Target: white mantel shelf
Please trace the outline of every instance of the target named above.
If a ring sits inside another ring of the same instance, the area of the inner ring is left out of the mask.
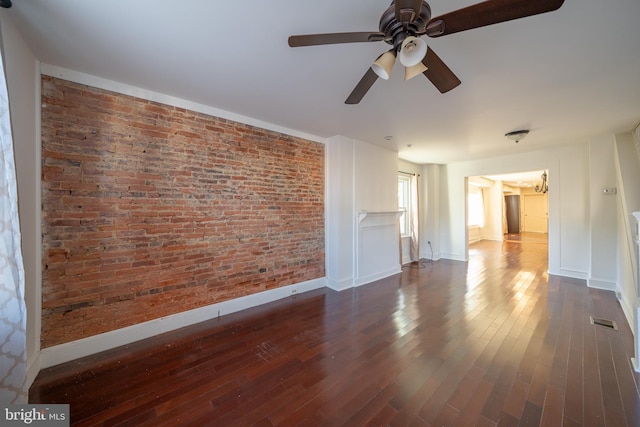
[[[401,211],[358,211],[357,214],[358,222],[361,223],[364,219],[368,217],[370,218],[374,217],[382,219],[388,218],[389,221],[395,221],[404,213]]]

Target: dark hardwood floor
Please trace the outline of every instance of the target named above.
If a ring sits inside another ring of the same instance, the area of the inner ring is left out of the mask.
[[[482,242],[471,245],[469,263],[442,260],[405,266],[403,274],[348,291],[319,290],[201,324],[42,371],[30,390],[31,403],[70,403],[73,425],[181,426],[185,425],[246,426],[387,426],[640,426],[639,375],[632,370],[633,338],[614,293],[588,289],[584,281],[547,275],[547,246],[539,243]],[[619,331],[591,324],[589,316],[616,320]]]

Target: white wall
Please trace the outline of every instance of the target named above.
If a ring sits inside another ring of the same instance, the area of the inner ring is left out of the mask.
[[[326,206],[326,274],[329,288],[338,290],[345,289],[353,286],[354,270],[354,257],[353,248],[355,244],[354,199],[354,144],[342,137],[337,136],[327,140],[326,145]]]
[[[636,234],[635,221],[631,217],[632,212],[640,211],[640,161],[637,150],[634,145],[632,133],[615,135],[614,152],[614,157],[616,164],[616,183],[618,191],[617,198],[617,262],[616,266],[617,290],[621,299],[621,305],[636,337],[639,332],[637,326],[638,296],[638,265],[636,243],[634,239]],[[636,369],[638,362],[638,354],[636,354]]]
[[[421,230],[420,253],[422,258],[437,260],[441,258],[440,251],[440,234],[441,224],[440,211],[441,183],[440,178],[441,174],[440,170],[442,166],[437,164],[422,165],[423,184],[421,194],[421,215],[420,224]]]
[[[590,177],[590,212],[591,232],[590,271],[589,286],[614,291],[616,290],[616,270],[611,267],[616,265],[617,251],[617,231],[616,227],[617,217],[617,195],[612,193],[607,194],[603,193],[603,188],[613,188],[617,187],[614,157],[614,135],[604,135],[600,137],[593,138],[589,145]]]
[[[327,140],[327,231],[327,272],[328,286],[337,291],[364,284],[401,272],[398,228],[396,214],[398,210],[397,191],[398,162],[396,152],[368,143],[341,136],[335,136]],[[368,212],[368,216],[358,214],[363,212]]]
[[[356,211],[398,211],[397,188],[397,152],[362,141],[352,140],[354,148],[354,202]]]
[[[25,300],[27,308],[27,383],[32,384],[39,369],[38,359],[40,348],[41,269],[40,182],[40,167],[39,87],[39,63],[14,25],[3,12],[0,16],[2,44],[9,96],[17,178],[18,182],[19,213],[21,228],[21,240],[25,274]]]
[[[484,193],[486,202],[486,210],[485,224],[483,238],[487,240],[502,241],[503,239],[503,217],[504,201],[503,186],[501,181],[495,181],[492,186],[486,189]]]
[[[590,242],[589,194],[589,153],[587,144],[582,144],[495,158],[449,164],[441,168],[440,224],[441,252],[442,257],[457,260],[468,260],[468,249],[466,244],[465,209],[465,177],[519,172],[523,170],[549,170],[550,189],[549,194],[549,272],[553,274],[585,279],[589,278]]]
[[[400,251],[400,241],[398,221],[397,176],[397,152],[362,141],[353,140],[354,150],[354,205],[357,221],[355,231],[356,236],[355,255],[355,269],[354,286],[362,285],[401,272]],[[362,212],[369,212],[368,216],[357,215]]]

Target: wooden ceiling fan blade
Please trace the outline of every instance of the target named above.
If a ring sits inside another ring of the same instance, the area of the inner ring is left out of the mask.
[[[378,78],[378,75],[374,72],[372,68],[369,69],[353,90],[349,96],[345,101],[345,104],[358,104],[363,98]]]
[[[409,23],[415,20],[415,18],[419,16],[422,5],[422,0],[395,0],[395,17],[398,22],[405,24]]]
[[[450,69],[435,53],[431,48],[428,48],[427,52],[422,62],[428,68],[423,73],[434,85],[441,93],[446,93],[461,84],[461,82],[455,74]]]
[[[384,33],[378,32],[348,32],[344,33],[333,33],[319,34],[297,35],[289,36],[288,43],[290,47],[312,46],[316,45],[335,44],[343,43],[368,42],[382,41],[385,37]]]
[[[436,37],[508,21],[548,12],[556,10],[562,6],[565,0],[488,0],[431,19],[427,24],[426,29],[426,34],[431,37]]]

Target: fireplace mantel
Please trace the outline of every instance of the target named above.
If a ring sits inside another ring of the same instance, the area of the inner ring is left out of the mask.
[[[386,225],[396,223],[398,219],[403,213],[402,211],[359,211],[357,214],[358,223],[362,226],[371,225]]]
[[[355,285],[359,286],[400,272],[401,268],[399,260],[399,225],[398,220],[403,211],[356,211],[356,272]]]

